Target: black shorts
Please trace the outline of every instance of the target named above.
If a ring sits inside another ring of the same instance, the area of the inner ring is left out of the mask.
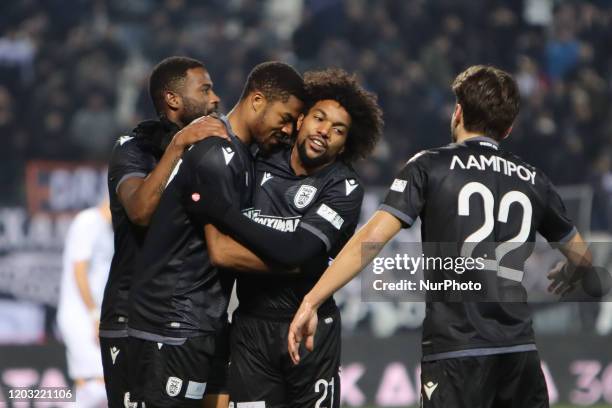
[[[229,388],[228,384],[229,378],[230,340],[229,338],[230,330],[228,325],[217,335],[215,347],[215,353],[212,360],[211,367],[211,374],[206,388],[205,395],[210,395],[229,394]]]
[[[549,403],[546,382],[540,366],[540,361],[537,351],[530,351],[486,356],[454,358],[421,363],[421,408],[457,408],[468,407],[491,408],[549,408]]]
[[[181,345],[172,345],[159,343],[152,341],[129,337],[129,371],[131,402],[145,402],[147,408],[168,407],[201,407],[203,396],[211,375],[216,342],[215,336],[211,334],[188,338]]]
[[[341,327],[340,314],[336,309],[331,315],[319,317],[314,350],[311,354],[303,350],[300,365],[294,366],[287,352],[287,338],[290,321],[278,321],[249,316],[239,313],[234,315],[234,321],[231,328],[230,343],[231,362],[229,372],[230,401],[236,406],[240,403],[250,402],[252,407],[281,408],[293,408],[323,406],[330,408],[339,407],[340,393],[339,371],[341,352]]]
[[[109,408],[124,408],[125,402],[129,399],[128,374],[128,337],[122,337],[113,338],[107,337],[100,337],[100,345],[107,398]]]

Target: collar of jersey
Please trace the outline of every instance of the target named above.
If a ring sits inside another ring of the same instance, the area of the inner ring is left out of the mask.
[[[234,132],[232,128],[228,118],[226,115],[222,114],[223,115],[219,115],[219,120],[221,120],[227,129],[229,135],[234,138],[238,138],[236,134]]]
[[[258,168],[259,169],[284,178],[297,179],[306,178],[303,176],[296,176],[290,164],[291,147],[282,147],[278,150],[270,153],[255,156]]]
[[[245,145],[242,141],[234,132],[229,121],[227,116],[225,115],[219,115],[219,120],[221,120],[226,127],[226,128],[231,139],[234,144],[238,143],[241,145],[245,146],[246,150],[250,153],[253,158],[256,154],[256,150],[254,153],[253,149],[248,146]]]
[[[465,144],[477,142],[485,142],[489,143],[493,145],[497,148],[499,147],[499,143],[494,139],[486,136],[480,135],[482,136],[477,136],[469,138],[470,139],[465,140],[461,143],[459,144]]]

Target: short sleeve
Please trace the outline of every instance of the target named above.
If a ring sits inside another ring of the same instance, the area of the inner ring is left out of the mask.
[[[232,144],[219,138],[209,138],[199,143],[184,155],[185,163],[180,170],[190,172],[187,176],[188,182],[184,187],[187,212],[202,222],[207,220],[211,206],[211,199],[215,202],[214,207],[230,206],[239,202],[239,186],[234,178],[235,173],[230,164],[232,160],[241,160]]]
[[[539,233],[552,243],[563,243],[567,242],[573,238],[577,231],[573,223],[568,216],[564,203],[552,184],[547,180],[548,199],[538,230]]]
[[[321,239],[330,255],[334,256],[353,234],[359,219],[364,192],[357,179],[351,178],[337,180],[324,191],[300,221],[299,227],[307,230]]]
[[[425,203],[427,182],[428,178],[424,163],[425,158],[421,152],[407,162],[393,181],[385,198],[379,209],[389,213],[399,219],[404,227],[410,227],[414,222],[421,212]]]
[[[142,151],[139,146],[137,139],[131,136],[121,136],[117,141],[112,152],[109,168],[109,189],[116,194],[122,182],[129,178],[134,177],[144,178],[151,172],[151,161],[148,153]]]

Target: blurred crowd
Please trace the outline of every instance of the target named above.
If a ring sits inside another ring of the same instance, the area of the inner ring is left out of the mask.
[[[449,120],[454,101],[449,85],[456,74],[472,63],[495,64],[515,74],[522,94],[521,113],[506,147],[546,172],[557,185],[589,183],[595,190],[593,229],[612,230],[608,216],[612,177],[612,1],[496,0],[302,0],[129,0],[71,0],[22,0],[0,4],[0,130],[5,141],[0,152],[0,178],[3,204],[23,204],[23,164],[30,159],[105,161],[115,137],[130,130],[137,121],[154,115],[145,86],[152,66],[164,57],[181,54],[201,59],[208,67],[225,111],[234,105],[250,68],[262,60],[279,59],[293,64],[301,70],[338,66],[357,73],[369,89],[377,93],[385,114],[385,136],[372,159],[359,165],[360,174],[368,185],[387,185],[400,164],[419,150],[449,142]]]

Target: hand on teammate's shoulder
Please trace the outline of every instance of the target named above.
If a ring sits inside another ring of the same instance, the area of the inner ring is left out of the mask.
[[[191,145],[211,136],[230,140],[226,127],[220,119],[210,116],[203,116],[196,119],[178,132],[176,134],[173,139],[173,144],[177,147],[184,149]]]

